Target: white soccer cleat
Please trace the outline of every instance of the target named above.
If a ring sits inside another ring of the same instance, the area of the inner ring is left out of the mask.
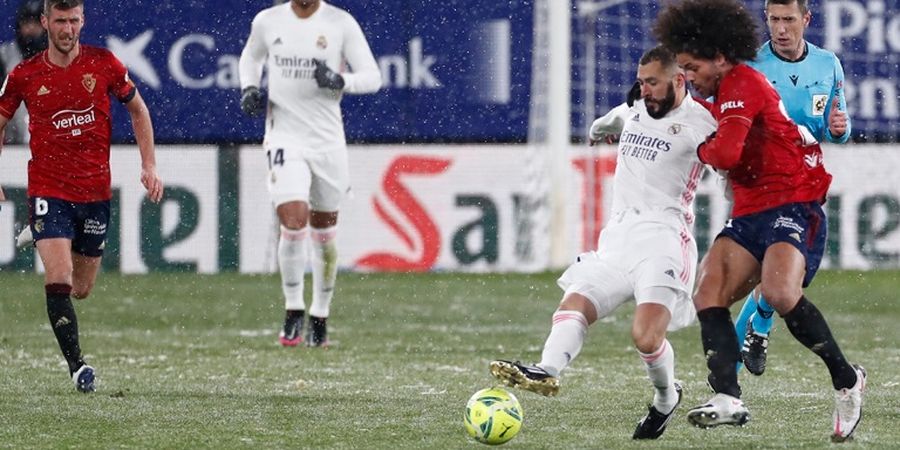
[[[867,373],[863,367],[854,364],[853,367],[857,374],[858,378],[856,384],[851,388],[846,388],[835,391],[835,407],[833,415],[833,432],[831,440],[836,443],[844,442],[852,438],[853,433],[861,420],[862,412],[863,395],[865,388]]]
[[[705,428],[711,428],[720,425],[737,425],[742,426],[748,422],[750,418],[750,413],[741,400],[732,396],[722,393],[718,393],[705,404],[691,409],[688,413],[688,421],[696,427]]]
[[[16,237],[16,248],[23,248],[28,245],[34,242],[32,231],[30,226],[25,226]]]

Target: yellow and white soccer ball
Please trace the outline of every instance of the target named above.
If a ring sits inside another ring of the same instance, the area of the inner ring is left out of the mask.
[[[523,419],[523,410],[516,397],[503,389],[494,387],[481,390],[472,395],[466,406],[465,415],[465,427],[469,435],[479,442],[491,445],[498,445],[507,442],[517,435],[521,428]]]

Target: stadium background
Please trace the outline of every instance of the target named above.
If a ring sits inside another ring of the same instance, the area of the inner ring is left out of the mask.
[[[619,103],[631,82],[637,57],[652,44],[648,30],[659,4],[649,1],[574,2],[565,16],[572,33],[562,42],[571,49],[563,60],[567,95],[555,95],[560,66],[551,59],[551,0],[495,2],[461,0],[439,3],[335,0],[360,20],[384,76],[385,88],[375,95],[346,96],[343,102],[355,192],[342,210],[341,266],[346,269],[382,271],[537,271],[560,267],[579,252],[592,248],[609,206],[609,183],[615,156],[610,147],[587,148],[583,137],[591,119]],[[116,209],[105,268],[130,273],[153,271],[273,272],[275,230],[263,183],[262,121],[244,118],[238,106],[237,60],[254,13],[271,4],[270,0],[205,2],[95,1],[88,10],[82,42],[109,48],[125,62],[151,109],[155,125],[160,172],[169,187],[162,206],[145,202],[138,181],[138,160],[124,109],[115,110],[113,165]],[[846,147],[826,146],[826,165],[836,178],[827,206],[831,229],[825,267],[863,269],[900,266],[900,159],[895,152],[900,130],[900,6],[898,0],[864,1],[811,1],[814,16],[808,39],[838,54],[844,65],[854,144]],[[15,251],[13,239],[26,220],[25,196],[27,148],[6,147],[0,163],[0,180],[10,199],[0,211],[0,270],[33,270],[36,264],[33,251]],[[697,241],[704,250],[728,212],[710,180],[705,180],[698,197]],[[1,39],[12,39],[15,1],[0,4]],[[561,141],[546,135],[560,121],[567,131]],[[762,17],[762,1],[746,2]]]

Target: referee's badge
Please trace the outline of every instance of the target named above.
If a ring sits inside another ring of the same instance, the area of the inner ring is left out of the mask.
[[[812,114],[815,116],[820,116],[824,115],[825,110],[827,102],[828,94],[819,94],[817,95],[813,95],[812,100]]]

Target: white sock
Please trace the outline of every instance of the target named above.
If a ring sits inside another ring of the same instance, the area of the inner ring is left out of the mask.
[[[286,228],[282,226],[280,238],[278,245],[278,259],[282,282],[282,288],[285,299],[285,310],[305,310],[305,305],[303,297],[304,281],[304,275],[308,261],[307,238],[307,228],[296,230]]]
[[[558,376],[580,352],[586,335],[588,323],[584,315],[577,311],[563,310],[555,312],[552,318],[552,327],[543,349],[541,362],[537,365],[554,376]]]
[[[330,311],[330,305],[333,295],[337,272],[337,250],[335,241],[337,226],[321,229],[311,228],[312,259],[313,298],[309,315],[322,318],[328,318]]]
[[[653,404],[660,413],[667,414],[676,406],[678,399],[678,395],[675,389],[674,382],[674,351],[668,340],[665,339],[659,349],[649,354],[638,352],[645,366],[649,378],[655,389]]]

